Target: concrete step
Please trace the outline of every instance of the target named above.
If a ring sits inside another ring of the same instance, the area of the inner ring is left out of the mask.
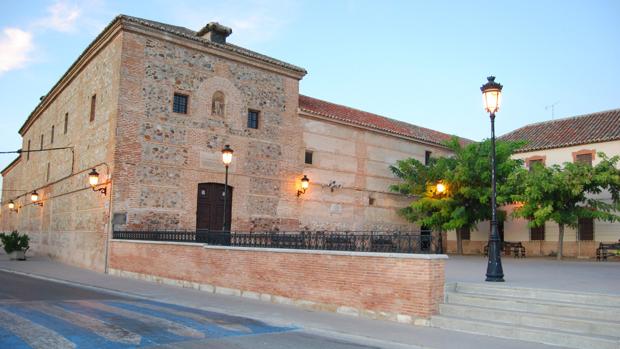
[[[620,339],[620,322],[603,321],[578,318],[538,314],[516,311],[509,311],[497,309],[451,304],[440,304],[440,312],[441,316],[456,317],[471,320],[477,320],[488,321],[519,326],[523,326],[562,331],[587,335],[603,336],[614,337]]]
[[[617,338],[613,338],[602,336],[586,335],[554,330],[536,328],[527,326],[520,326],[477,320],[472,320],[455,317],[444,316],[440,315],[431,317],[431,322],[432,326],[445,329],[476,334],[541,343],[572,348],[580,348],[615,349],[620,348],[620,342]]]
[[[522,298],[540,300],[546,300],[558,302],[562,302],[603,306],[620,307],[620,296],[581,292],[573,292],[558,290],[531,288],[508,287],[508,286],[471,283],[459,283],[455,285],[454,291],[461,293],[508,297]]]
[[[619,318],[619,309],[615,307],[609,307],[569,303],[507,297],[490,296],[451,292],[447,292],[445,298],[445,303],[477,307],[490,308],[509,311],[516,311],[555,316],[579,318],[595,320],[617,322]]]

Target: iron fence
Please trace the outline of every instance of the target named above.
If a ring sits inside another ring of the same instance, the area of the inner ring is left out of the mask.
[[[395,253],[423,253],[432,254],[443,253],[441,236],[439,232],[424,231],[411,232],[347,231],[303,231],[285,232],[279,231],[257,232],[237,232],[200,230],[193,231],[150,230],[148,231],[113,231],[113,239],[119,239],[205,243],[212,245],[247,247],[300,249]]]

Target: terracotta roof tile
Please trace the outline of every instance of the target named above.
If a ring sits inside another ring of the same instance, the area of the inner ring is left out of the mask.
[[[363,126],[395,134],[442,146],[445,141],[449,140],[452,136],[441,132],[425,128],[364,111],[328,102],[304,95],[299,95],[299,106],[301,110],[310,113],[357,125]],[[462,144],[472,143],[472,141],[464,138],[459,138]]]
[[[527,125],[502,136],[498,138],[505,140],[511,140],[516,141],[523,140],[528,143],[517,152],[521,152],[570,146],[582,144],[595,143],[616,140],[620,139],[620,109],[614,109],[605,111]]]

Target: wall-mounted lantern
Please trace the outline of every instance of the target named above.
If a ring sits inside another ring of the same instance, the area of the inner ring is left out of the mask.
[[[9,211],[16,212],[14,213],[18,213],[18,209],[19,209],[16,204],[15,204],[13,200],[10,200],[8,204]]]
[[[107,193],[107,189],[105,186],[100,188],[97,188],[97,187],[99,183],[99,173],[93,168],[89,174],[89,183],[93,191],[100,192],[104,197]]]
[[[309,187],[309,183],[310,181],[306,175],[304,175],[301,179],[301,190],[299,190],[297,191],[297,195],[298,197],[306,193],[306,192]]]
[[[31,197],[30,197],[33,204],[33,205],[38,206],[43,206],[43,202],[39,201],[40,198],[39,195],[36,190],[31,193]]]

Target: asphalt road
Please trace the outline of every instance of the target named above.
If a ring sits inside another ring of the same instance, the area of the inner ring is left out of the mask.
[[[126,297],[4,272],[0,272],[0,348],[20,349],[25,348],[151,348],[250,348],[254,349],[305,348],[343,349],[356,348],[380,348],[342,338],[309,333],[300,328],[276,326],[257,320],[149,300]]]

